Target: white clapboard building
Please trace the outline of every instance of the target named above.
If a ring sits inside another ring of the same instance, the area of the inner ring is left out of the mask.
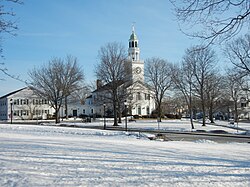
[[[53,115],[54,111],[49,105],[47,100],[39,97],[34,92],[30,87],[27,87],[20,89],[10,93],[1,97],[0,98],[0,119],[3,120],[11,120],[9,119],[16,120],[37,119],[47,119],[48,115]]]
[[[130,36],[129,41],[127,66],[128,70],[128,78],[129,82],[124,83],[120,82],[120,86],[126,88],[127,97],[123,99],[123,103],[120,103],[121,107],[124,111],[125,104],[129,114],[143,116],[150,115],[153,110],[155,110],[155,103],[153,93],[145,83],[144,80],[144,61],[140,59],[140,54],[139,41],[137,36],[135,32],[134,25],[132,29],[132,33]],[[103,115],[105,110],[105,115],[112,115],[112,109],[113,107],[111,103],[104,98],[107,98],[106,94],[108,94],[106,89],[107,85],[101,85],[101,81],[97,81],[97,88],[87,100],[86,102],[91,109],[89,115]],[[123,92],[124,88],[121,89]]]

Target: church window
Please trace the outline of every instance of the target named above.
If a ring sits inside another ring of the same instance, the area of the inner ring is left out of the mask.
[[[137,42],[135,40],[135,47],[137,47]]]
[[[137,92],[136,98],[137,100],[141,100],[141,96],[140,92]]]
[[[134,47],[134,41],[132,41],[132,47]]]
[[[150,100],[150,94],[147,94],[147,100]]]
[[[149,107],[148,105],[146,109],[147,111],[147,115],[151,114],[150,113]]]
[[[129,48],[133,47],[132,46],[130,41],[129,44]]]
[[[246,107],[246,103],[241,103],[241,107]]]
[[[141,106],[139,106],[138,109],[138,115],[141,115]]]
[[[129,100],[133,100],[134,97],[132,93],[129,97]]]

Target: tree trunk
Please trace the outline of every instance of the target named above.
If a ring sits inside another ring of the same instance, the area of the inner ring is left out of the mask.
[[[114,122],[113,126],[120,126],[118,124],[117,115],[117,111],[116,104],[114,104]]]
[[[235,101],[234,105],[235,111],[234,119],[235,118],[234,120],[237,124],[238,122],[238,112],[237,105],[237,101]]]
[[[192,99],[190,95],[190,98],[189,98],[189,113],[190,113],[190,123],[191,123],[191,129],[194,129],[194,124],[193,124],[193,109],[192,109]],[[190,94],[191,95],[191,94]]]
[[[190,119],[191,125],[191,129],[194,129],[193,118],[193,113],[191,108],[190,110]]]
[[[206,114],[205,109],[205,105],[204,101],[205,103],[204,99],[200,100],[202,101],[202,114],[203,112],[202,119],[202,126],[206,126]]]
[[[120,103],[118,103],[118,123],[122,123],[122,120],[121,119],[122,115]]]
[[[56,125],[58,123],[60,123],[59,113],[59,109],[57,105],[55,111],[55,121]]]
[[[67,95],[65,98],[65,111],[66,119],[68,119],[68,108],[67,99]]]
[[[114,122],[113,126],[120,126],[118,125],[117,114],[117,103],[116,90],[113,95],[113,104],[114,118]]]
[[[158,112],[157,116],[159,117],[157,117],[158,119],[157,118],[158,122],[161,122],[161,105],[162,104],[158,103]]]
[[[211,123],[214,123],[213,116],[213,105],[214,104],[210,103],[209,112],[209,119]]]

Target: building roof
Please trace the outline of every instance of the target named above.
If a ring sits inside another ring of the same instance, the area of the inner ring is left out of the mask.
[[[92,95],[88,95],[90,96],[86,97],[86,99],[92,98]]]
[[[135,32],[135,27],[133,23],[132,28],[132,33],[130,37],[130,40],[138,40],[136,35]]]
[[[29,87],[24,87],[24,88],[11,92],[1,97],[0,98],[1,99],[12,95],[25,89]]]
[[[112,85],[112,83],[107,83],[109,84],[106,84],[102,86],[101,86],[97,89],[92,92],[92,93],[97,92],[110,90]],[[118,87],[122,85],[123,83],[124,85],[124,81],[120,80],[115,83],[119,86]]]
[[[130,37],[130,40],[138,40],[136,34],[133,32]]]

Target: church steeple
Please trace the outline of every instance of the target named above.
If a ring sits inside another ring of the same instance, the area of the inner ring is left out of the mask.
[[[132,25],[132,32],[129,39],[128,57],[128,61],[129,71],[128,75],[132,81],[133,82],[138,82],[136,81],[144,82],[144,61],[142,60],[140,60],[140,51],[138,43],[138,38],[136,34],[134,25]]]
[[[132,34],[130,36],[129,43],[129,47],[128,51],[129,59],[133,61],[139,61],[140,59],[140,50],[138,44],[138,39],[135,33],[135,28],[133,23],[132,28]]]

